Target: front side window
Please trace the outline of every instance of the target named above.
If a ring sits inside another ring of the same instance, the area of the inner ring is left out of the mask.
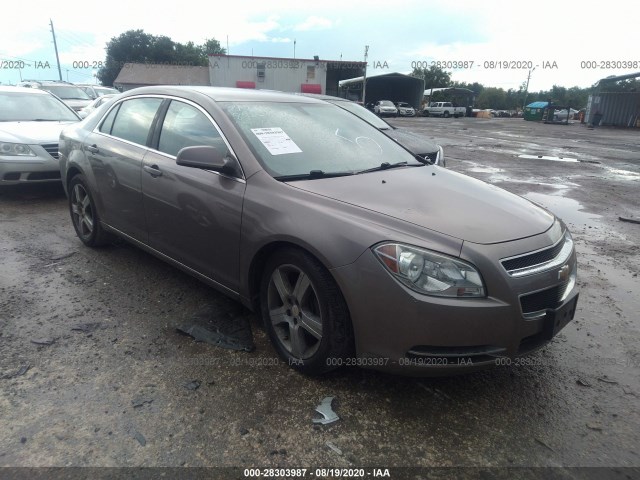
[[[111,129],[111,135],[141,145],[146,145],[151,125],[158,109],[163,100],[159,98],[137,98],[125,101],[121,105],[116,116]],[[103,125],[107,123],[106,120]]]
[[[178,101],[173,100],[168,109],[162,125],[158,146],[158,150],[175,157],[182,148],[192,146],[214,146],[222,152],[226,152],[227,148],[221,136],[207,116],[194,106]]]

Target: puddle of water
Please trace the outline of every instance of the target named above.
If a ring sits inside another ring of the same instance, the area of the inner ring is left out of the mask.
[[[550,156],[540,155],[521,154],[517,156],[520,158],[540,160],[556,161],[563,162],[579,162],[578,159],[569,157]]]
[[[615,169],[611,169],[607,168],[608,172],[614,175],[623,179],[632,180],[636,180],[640,179],[640,173],[625,170]]]
[[[478,166],[468,169],[468,171],[482,173],[487,173],[496,174],[502,172],[504,172],[504,169],[497,168],[493,167],[483,166]]]
[[[598,220],[602,217],[599,215],[581,211],[582,205],[576,200],[556,194],[546,194],[535,192],[528,192],[524,197],[542,206],[556,215],[566,223],[571,226],[594,226],[598,224]]]

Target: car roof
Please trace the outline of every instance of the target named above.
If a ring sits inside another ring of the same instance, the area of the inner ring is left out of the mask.
[[[266,90],[257,90],[227,87],[195,86],[154,86],[152,87],[141,87],[130,90],[123,93],[123,97],[147,94],[170,95],[175,95],[179,96],[188,93],[199,93],[209,97],[215,101],[256,101],[279,102],[314,103],[323,103],[321,100],[278,91]]]
[[[13,86],[0,86],[0,92],[16,92],[29,93],[43,95],[50,95],[50,93],[44,90],[27,87]]]
[[[19,83],[26,85],[27,84],[49,85],[58,85],[71,86],[75,86],[75,84],[69,82],[57,80],[25,80]]]

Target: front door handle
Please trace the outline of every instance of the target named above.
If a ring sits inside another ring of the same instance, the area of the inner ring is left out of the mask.
[[[94,154],[99,152],[99,149],[96,144],[94,144],[90,146],[86,146],[86,148],[90,153],[94,153]]]
[[[162,172],[157,165],[153,164],[155,165],[146,165],[142,168],[147,172],[151,175],[151,176],[156,177],[162,176]]]

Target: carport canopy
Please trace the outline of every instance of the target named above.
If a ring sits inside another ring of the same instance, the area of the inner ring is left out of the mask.
[[[424,79],[396,72],[385,74],[368,77],[366,79],[365,101],[367,104],[375,102],[379,100],[389,100],[395,103],[400,102],[407,102],[415,108],[419,108],[422,100],[424,85]],[[364,76],[340,81],[340,88],[343,94],[347,99],[356,96],[362,101],[362,89]]]

